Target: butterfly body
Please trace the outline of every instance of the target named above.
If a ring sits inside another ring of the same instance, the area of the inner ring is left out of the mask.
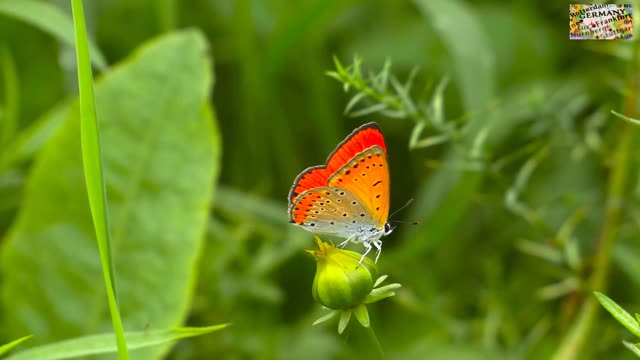
[[[289,218],[290,222],[316,233],[341,237],[346,239],[341,245],[350,241],[363,243],[366,251],[362,258],[374,247],[380,252],[382,243],[380,239],[393,231],[387,222],[389,206],[389,175],[384,138],[376,123],[368,123],[354,130],[330,155],[325,165],[311,167],[305,170],[296,178],[289,195]]]

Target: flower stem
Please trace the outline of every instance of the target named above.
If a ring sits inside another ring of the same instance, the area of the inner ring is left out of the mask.
[[[368,340],[371,344],[372,351],[376,353],[377,359],[386,359],[383,349],[380,343],[372,326],[371,325],[368,327],[364,328],[367,336]]]

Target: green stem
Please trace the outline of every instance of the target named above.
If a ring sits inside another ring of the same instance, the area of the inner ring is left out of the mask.
[[[365,328],[364,327],[367,337],[367,338],[372,345],[371,347],[376,354],[378,359],[386,359],[383,349],[380,343],[372,326],[372,325],[369,326]]]
[[[175,0],[157,0],[155,5],[156,9],[156,13],[159,29],[162,32],[169,32],[177,27],[178,7]]]
[[[597,291],[602,292],[606,291],[607,281],[613,248],[617,239],[621,214],[622,204],[627,192],[626,185],[628,181],[629,163],[633,140],[635,133],[635,127],[625,122],[618,122],[618,142],[614,154],[613,163],[609,179],[605,209],[605,220],[601,236],[595,248],[594,270],[590,280],[590,287],[589,296],[585,301],[574,324],[556,352],[553,358],[560,360],[574,359],[579,358],[582,350],[596,321],[596,317],[600,308],[596,298],[590,295],[591,291]],[[638,84],[636,79],[637,62],[634,61],[629,94],[624,101],[624,115],[636,117],[636,100],[638,92]]]
[[[19,81],[15,62],[9,47],[6,43],[0,46],[0,70],[4,80],[4,114],[0,115],[1,122],[0,135],[0,157],[11,151],[7,146],[14,136],[18,128],[19,106]]]

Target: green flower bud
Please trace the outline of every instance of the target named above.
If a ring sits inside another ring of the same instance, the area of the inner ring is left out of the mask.
[[[364,302],[365,298],[370,294],[377,278],[377,271],[372,260],[366,257],[358,267],[362,255],[356,252],[340,249],[329,243],[325,243],[316,236],[316,242],[319,250],[309,252],[313,254],[317,263],[317,269],[312,288],[313,297],[319,303],[328,308],[336,310],[350,309]]]

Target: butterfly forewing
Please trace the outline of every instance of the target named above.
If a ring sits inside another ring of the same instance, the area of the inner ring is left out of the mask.
[[[389,206],[389,193],[390,189],[389,178],[388,165],[385,151],[377,145],[362,152],[354,157],[328,179],[328,184],[331,188],[335,187],[347,190],[359,199],[357,200],[363,203],[364,207],[370,211],[377,227],[382,228],[387,221]]]
[[[299,195],[296,200],[291,206],[290,213],[290,221],[316,233],[346,237],[348,237],[356,233],[360,229],[377,225],[372,215],[366,208],[359,198],[348,190],[342,188],[322,187],[307,191]]]
[[[289,194],[289,200],[290,204],[294,202],[299,195],[308,190],[314,189],[318,187],[327,186],[328,179],[337,171],[342,168],[357,155],[370,148],[378,146],[386,153],[386,147],[382,133],[380,129],[376,123],[369,123],[363,125],[356,129],[339,144],[336,148],[329,156],[325,164],[308,168],[298,175],[294,182]]]

